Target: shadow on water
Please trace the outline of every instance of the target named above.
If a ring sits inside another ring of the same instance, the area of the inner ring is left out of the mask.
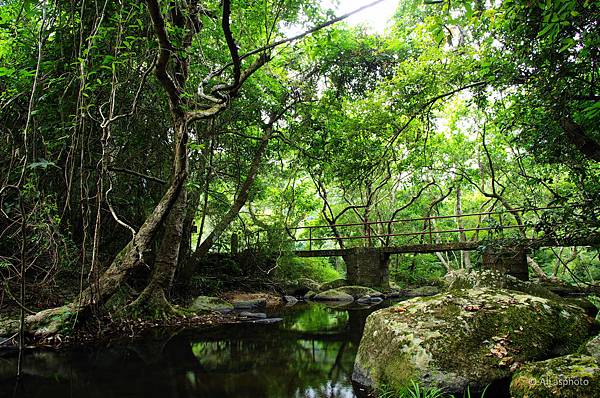
[[[155,331],[139,339],[113,342],[105,347],[91,347],[57,351],[38,350],[27,353],[24,364],[25,378],[15,393],[14,372],[16,368],[16,357],[0,357],[0,397],[27,398],[31,397],[142,398],[218,398],[222,397],[241,398],[315,398],[319,397],[342,398],[362,398],[367,396],[363,388],[352,384],[351,377],[354,360],[368,314],[386,304],[370,308],[331,308],[318,304],[299,304],[292,307],[276,309],[268,316],[284,318],[282,322],[271,324],[247,323],[221,326],[208,330]]]
[[[208,330],[186,330],[166,333],[157,332],[133,341],[116,341],[107,346],[54,351],[39,350],[27,353],[24,365],[25,380],[14,394],[15,357],[0,358],[0,397],[88,397],[92,398],[123,397],[199,398],[204,397],[254,397],[258,398],[317,397],[342,397],[347,398],[360,396],[360,389],[354,388],[350,380],[355,356],[367,315],[374,310],[331,308],[315,304],[300,304],[293,307],[275,310],[270,316],[283,318],[282,322],[274,324],[255,324],[247,323],[223,326]]]

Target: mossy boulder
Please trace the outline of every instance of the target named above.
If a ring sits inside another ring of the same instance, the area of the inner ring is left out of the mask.
[[[456,270],[447,273],[444,279],[448,290],[486,287],[489,288],[498,288],[512,290],[540,297],[551,299],[559,299],[559,296],[546,288],[535,282],[523,281],[511,275],[504,274],[491,270],[472,271],[468,272],[464,270]]]
[[[3,319],[5,320],[0,320],[0,339],[9,337],[13,335],[19,331],[19,327],[20,325],[19,320],[13,319]]]
[[[312,291],[308,291],[304,296],[305,301],[306,300],[310,300],[317,294],[316,292],[311,290]]]
[[[400,291],[400,295],[406,297],[417,297],[430,296],[435,295],[440,293],[442,289],[436,286],[422,286],[420,287],[414,288]]]
[[[307,289],[308,290],[313,290],[315,291],[319,289],[319,283],[309,278],[304,277],[298,279],[298,285]]]
[[[371,288],[362,286],[343,286],[334,290],[345,293],[351,295],[355,299],[366,296],[375,297],[383,297],[383,293]]]
[[[230,303],[222,299],[217,297],[205,296],[197,296],[194,300],[189,309],[194,312],[206,312],[210,311],[215,312],[228,312],[234,309],[234,306]]]
[[[598,335],[589,340],[586,344],[583,350],[585,354],[592,356],[598,361],[600,361],[600,335]]]
[[[597,398],[600,393],[600,365],[593,357],[585,355],[569,355],[538,362],[532,362],[524,365],[516,372],[511,382],[510,388],[511,398],[545,398],[549,397],[566,398]]]
[[[477,389],[510,376],[510,368],[514,364],[573,352],[585,341],[593,327],[594,320],[585,314],[581,308],[553,300],[502,289],[478,288],[453,291],[429,297],[414,298],[373,313],[368,317],[356,359],[352,379],[363,385],[374,387],[385,385],[394,389],[409,386],[413,381],[442,388],[450,392],[462,392],[467,386]]]
[[[592,317],[596,317],[598,313],[598,308],[590,301],[586,298],[581,297],[575,298],[565,297],[561,297],[565,302],[581,307],[588,315]]]
[[[355,297],[339,289],[330,289],[323,292],[319,293],[312,297],[312,300],[317,301],[324,301],[345,302],[353,302]]]
[[[302,296],[309,291],[317,291],[319,288],[319,283],[309,278],[302,277],[284,287],[284,290],[287,295],[298,296]]]
[[[345,286],[349,285],[346,279],[337,279],[332,281],[326,282],[320,285],[316,291],[322,292],[327,290],[334,289],[344,286]]]
[[[491,270],[484,270],[467,272],[464,270],[456,270],[447,273],[444,279],[448,290],[483,287],[508,289],[540,297],[557,300],[562,300],[566,303],[576,305],[584,309],[588,315],[594,317],[598,312],[597,308],[588,300],[584,298],[565,298],[558,295],[535,281],[523,281],[511,275],[504,274]]]

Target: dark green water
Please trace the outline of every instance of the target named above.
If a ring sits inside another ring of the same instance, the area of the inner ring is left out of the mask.
[[[118,342],[102,347],[55,351],[37,351],[26,354],[24,364],[25,380],[15,391],[14,370],[16,365],[14,357],[0,357],[0,397],[21,397],[65,398],[74,397],[107,398],[115,397],[124,398],[209,398],[227,397],[238,398],[342,397],[348,398],[365,396],[359,387],[353,387],[350,379],[354,360],[366,317],[373,309],[334,309],[314,304],[303,304],[279,310],[269,316],[282,316],[284,321],[274,324],[249,324],[229,325],[205,331],[185,330],[168,334],[150,335],[134,341]]]

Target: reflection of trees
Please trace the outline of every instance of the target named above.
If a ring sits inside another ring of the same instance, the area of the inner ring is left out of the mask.
[[[193,344],[193,349],[202,370],[195,374],[195,387],[204,393],[221,391],[224,384],[230,384],[227,393],[233,396],[247,396],[243,393],[250,388],[254,391],[261,385],[264,389],[260,393],[267,397],[292,397],[307,389],[318,391],[318,396],[329,396],[322,393],[327,390],[338,391],[350,388],[348,377],[353,365],[356,348],[342,339],[325,341],[314,339],[307,340],[299,338],[302,333],[285,332],[276,334],[276,342],[271,341],[270,336],[258,335],[250,340],[234,340],[204,341]],[[331,397],[341,396],[334,393]]]
[[[37,352],[27,356],[25,362],[27,392],[22,396],[43,396],[47,398],[70,396],[86,396],[92,398],[112,396],[146,396],[170,398],[234,397],[303,397],[307,394],[319,397],[352,397],[350,379],[355,353],[367,313],[332,310],[315,310],[309,313],[286,314],[286,321],[279,325],[231,325],[206,331],[163,332],[139,341],[131,341],[106,347],[54,352]],[[13,358],[3,359],[0,368],[0,378],[11,376],[14,370]],[[12,383],[0,384],[0,396],[12,396]]]

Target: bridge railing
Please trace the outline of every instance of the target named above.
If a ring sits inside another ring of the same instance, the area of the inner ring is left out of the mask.
[[[524,208],[497,211],[410,218],[402,218],[390,220],[316,225],[306,225],[287,228],[276,234],[271,233],[271,241],[267,241],[268,231],[256,231],[246,238],[246,246],[250,247],[268,244],[273,245],[273,235],[279,236],[281,241],[286,241],[294,244],[296,250],[315,250],[325,247],[338,247],[338,242],[343,242],[346,248],[360,245],[374,247],[413,244],[438,244],[456,242],[465,239],[469,241],[477,241],[487,238],[521,237],[534,238],[537,232],[534,227],[540,217],[528,215],[526,222],[517,223],[517,219],[522,221],[526,214],[562,208],[556,205],[548,207]],[[334,227],[338,235],[333,233]]]

